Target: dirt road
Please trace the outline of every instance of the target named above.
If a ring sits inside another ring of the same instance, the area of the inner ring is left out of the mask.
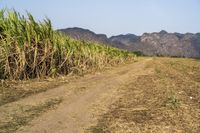
[[[67,133],[84,132],[91,126],[95,124],[100,116],[107,111],[108,107],[118,99],[120,95],[120,91],[117,90],[121,88],[119,87],[124,87],[128,82],[139,75],[144,75],[151,72],[151,70],[145,70],[145,64],[151,59],[146,59],[141,61],[112,69],[113,70],[106,71],[102,73],[98,73],[94,75],[88,75],[73,82],[62,86],[39,94],[33,95],[15,102],[8,104],[4,106],[0,107],[1,112],[1,120],[8,120],[9,114],[20,108],[27,106],[35,106],[39,104],[44,103],[50,99],[55,98],[62,98],[62,103],[58,105],[55,109],[47,111],[29,123],[27,126],[19,128],[17,132],[23,133],[47,133]],[[23,113],[23,111],[16,113],[18,114]]]
[[[68,84],[63,86],[46,92],[23,100],[21,102],[35,103],[37,99],[39,101],[54,97],[58,96],[63,98],[63,101],[55,110],[49,111],[37,118],[33,120],[30,124],[30,126],[24,127],[18,130],[18,132],[31,133],[46,133],[44,132],[53,133],[71,133],[84,132],[88,128],[96,123],[99,116],[106,112],[108,107],[118,99],[121,91],[117,91],[120,87],[124,87],[128,82],[139,75],[144,75],[151,72],[151,70],[145,70],[144,72],[145,65],[150,59],[144,60],[140,62],[131,64],[116,68],[107,72],[101,73],[103,74],[89,75],[73,83]]]
[[[176,59],[162,59],[144,58],[136,62],[109,69],[103,72],[94,74],[90,74],[61,86],[53,89],[48,90],[4,105],[0,107],[1,112],[0,117],[0,132],[5,133],[9,132],[28,133],[72,133],[95,132],[99,133],[104,132],[146,132],[150,131],[157,132],[177,132],[200,131],[200,127],[198,124],[200,120],[199,96],[200,92],[199,74],[198,76],[200,65],[198,61],[178,59],[178,64]]]

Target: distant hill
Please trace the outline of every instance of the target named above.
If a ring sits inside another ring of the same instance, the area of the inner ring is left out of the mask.
[[[59,31],[63,32],[69,36],[76,39],[89,41],[101,43],[114,46],[121,49],[125,49],[129,51],[139,51],[146,55],[154,56],[152,55],[163,56],[184,57],[200,57],[200,33],[192,34],[194,33],[188,33],[184,34],[178,33],[169,33],[163,30],[159,32],[149,33],[145,33],[141,36],[137,36],[133,34],[130,34],[113,36],[109,38],[106,35],[102,34],[97,34],[89,30],[84,29],[80,28],[68,28],[66,29],[60,29]]]
[[[109,40],[106,35],[102,34],[97,34],[89,30],[75,27],[76,28],[70,28],[57,30],[63,32],[69,36],[75,39],[82,40],[90,41],[92,42],[96,42],[100,43],[109,44]]]

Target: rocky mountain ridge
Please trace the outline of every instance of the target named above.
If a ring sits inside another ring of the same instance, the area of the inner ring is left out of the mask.
[[[141,51],[144,55],[155,56],[153,55],[160,56],[182,57],[192,57],[199,58],[200,56],[200,33],[192,34],[194,33],[188,33],[184,34],[178,33],[169,33],[163,30],[159,32],[147,33],[142,34],[144,35],[139,36],[132,34],[121,35],[113,36],[109,38],[106,35],[102,34],[97,34],[89,30],[84,29],[80,28],[66,28],[68,29],[64,29],[58,30],[75,39],[88,41],[100,43],[110,45],[117,48],[124,49],[130,51],[136,52]]]

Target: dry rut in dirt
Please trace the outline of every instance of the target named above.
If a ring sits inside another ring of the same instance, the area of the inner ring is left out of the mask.
[[[86,132],[89,127],[96,124],[100,116],[107,111],[109,106],[119,99],[120,95],[120,88],[123,87],[135,78],[140,75],[145,75],[153,71],[150,69],[146,69],[146,64],[152,59],[144,59],[137,62],[131,64],[127,64],[104,72],[100,74],[88,75],[84,77],[72,82],[62,86],[39,94],[33,95],[28,97],[6,105],[0,107],[0,109],[3,113],[1,115],[1,120],[6,120],[9,116],[8,114],[12,113],[18,109],[24,106],[33,105],[37,105],[46,101],[53,98],[62,98],[62,103],[59,104],[56,109],[47,111],[38,117],[34,119],[26,126],[19,128],[16,132],[25,133],[44,133],[46,132],[51,133],[82,132]],[[22,110],[19,114],[24,112]]]

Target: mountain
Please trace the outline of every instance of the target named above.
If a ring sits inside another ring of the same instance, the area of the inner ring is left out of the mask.
[[[182,34],[180,33],[169,33],[163,30],[159,32],[147,33],[142,34],[144,35],[139,36],[132,34],[121,35],[113,36],[109,38],[107,38],[107,36],[103,34],[97,34],[89,30],[84,29],[80,28],[67,28],[69,29],[64,29],[58,30],[62,32],[63,32],[69,36],[76,39],[89,41],[101,43],[113,46],[122,49],[135,52],[141,51],[144,55],[154,56],[154,55],[158,56],[189,57],[200,57],[200,33],[193,34],[191,33]]]
[[[200,57],[200,37],[197,36],[197,35],[189,33],[184,34],[176,33],[167,33],[159,32],[157,33],[147,33],[142,35],[140,39],[140,43],[135,45],[138,45],[138,51],[142,51],[144,54],[149,55],[169,56],[184,57]]]
[[[83,40],[88,41],[101,43],[105,44],[109,44],[109,40],[105,34],[97,34],[89,30],[76,27],[75,28],[59,29],[58,31],[62,32],[75,39],[79,40]]]
[[[135,49],[131,47],[133,47],[135,43],[139,43],[139,39],[140,37],[133,34],[125,34],[127,35],[122,35],[114,36],[110,37],[109,40],[111,45],[116,47],[119,48],[130,50],[134,50]]]

